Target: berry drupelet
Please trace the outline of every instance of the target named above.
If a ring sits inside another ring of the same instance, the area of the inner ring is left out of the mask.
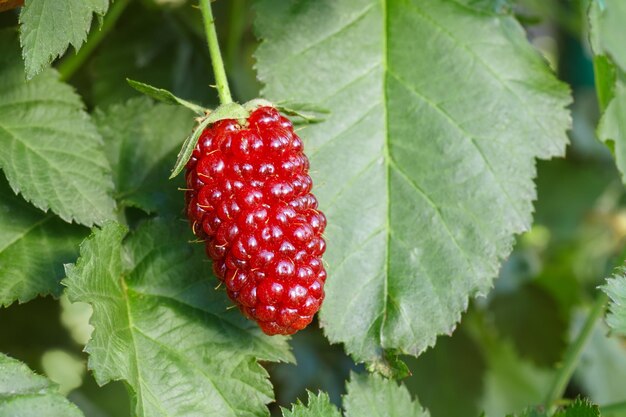
[[[204,130],[186,167],[187,195],[187,214],[194,233],[205,242],[207,255],[212,259],[215,274],[225,284],[228,295],[248,318],[254,319],[266,334],[292,334],[308,325],[320,307],[323,299],[326,274],[321,258],[325,250],[325,242],[322,237],[326,224],[326,217],[319,210],[316,198],[311,194],[312,180],[308,174],[309,162],[303,151],[303,142],[294,132],[291,122],[272,107],[264,106],[252,111],[244,126],[231,119],[220,120]]]

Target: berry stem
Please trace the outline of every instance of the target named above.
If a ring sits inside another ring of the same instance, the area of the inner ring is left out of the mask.
[[[584,349],[592,334],[596,323],[604,314],[608,298],[604,293],[601,293],[593,304],[585,321],[579,333],[569,346],[565,353],[561,366],[557,368],[557,373],[554,379],[549,392],[545,400],[544,405],[551,413],[554,412],[556,402],[562,397],[573,374],[578,364]]]
[[[211,57],[212,65],[219,97],[221,104],[227,104],[233,102],[231,95],[221,53],[219,46],[214,20],[211,8],[211,0],[200,0],[200,6],[203,18],[205,32],[207,37],[207,41],[209,52]]]
[[[60,74],[61,80],[66,81],[70,79],[74,74],[85,62],[96,48],[113,28],[119,18],[130,2],[130,0],[116,0],[112,5],[103,20],[101,27],[92,29],[85,43],[76,54],[70,55],[63,59],[57,68]]]

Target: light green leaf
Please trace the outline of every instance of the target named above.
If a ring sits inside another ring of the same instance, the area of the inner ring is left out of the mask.
[[[413,401],[407,389],[393,380],[386,379],[376,374],[358,374],[352,373],[350,381],[347,385],[347,393],[343,398],[343,405],[345,410],[344,417],[378,416],[383,417],[428,417],[429,413],[422,408],[417,401]],[[308,406],[299,401],[290,410],[282,409],[283,417],[341,417],[341,413],[331,404],[327,393],[319,393],[317,396],[308,391]]]
[[[95,121],[104,140],[106,153],[112,167],[117,199],[120,204],[137,207],[149,212],[157,211],[178,214],[182,208],[183,194],[168,179],[171,165],[184,138],[191,130],[194,124],[193,113],[181,107],[162,104],[155,104],[146,98],[136,98],[121,104],[111,106],[103,110],[96,111]]]
[[[104,15],[109,5],[108,0],[31,0],[25,2],[20,15],[20,40],[23,50],[22,54],[25,62],[27,79],[31,79],[40,72],[56,58],[62,55],[67,49],[70,44],[78,51],[85,40],[91,26],[93,14]]]
[[[589,12],[591,30],[590,33],[591,43],[595,54],[600,55],[608,55],[622,70],[626,70],[626,44],[624,41],[624,22],[626,18],[626,2],[621,0],[592,0]],[[599,5],[601,1],[603,5]]]
[[[308,403],[306,406],[300,401],[293,405],[291,410],[289,410],[282,408],[282,413],[283,417],[341,417],[341,414],[335,406],[331,404],[327,393],[320,392],[317,396],[307,390],[308,398]]]
[[[74,225],[69,225],[50,213],[46,214],[35,208],[13,193],[5,179],[0,175],[0,306],[7,306],[16,301],[22,303],[30,300],[39,295],[51,294],[58,296],[61,291],[60,280],[64,276],[62,264],[75,261],[78,254],[78,245],[87,234],[87,229]]]
[[[178,97],[169,91],[136,81],[130,79],[126,79],[129,85],[139,92],[162,102],[170,104],[177,104],[187,108],[199,115],[204,116],[205,114],[205,109],[201,106]]]
[[[58,81],[58,74],[53,70],[46,71],[29,82],[25,82],[17,42],[17,34],[13,31],[0,31],[0,133],[0,166],[4,171],[13,190],[23,194],[24,198],[44,211],[50,209],[67,221],[74,221],[86,225],[101,224],[104,220],[114,218],[115,203],[111,196],[113,186],[109,167],[104,154],[100,137],[84,108],[83,103],[69,85]]]
[[[536,51],[527,42],[523,29],[512,17],[480,12],[453,1],[424,0],[288,1],[261,0],[257,8],[257,30],[263,41],[257,53],[259,79],[265,83],[264,96],[273,101],[311,102],[332,111],[326,122],[303,130],[320,205],[330,219],[327,231],[329,276],[321,320],[330,341],[345,343],[348,351],[359,361],[381,359],[383,349],[395,349],[415,356],[434,343],[437,335],[452,332],[471,296],[488,292],[502,260],[510,253],[514,235],[530,228],[534,191],[535,159],[563,155],[570,118],[564,107],[571,101],[566,87],[554,78]]]
[[[603,288],[604,292],[610,297],[609,307],[609,312],[607,318],[607,322],[610,327],[619,334],[626,335],[626,269],[620,269],[614,276],[608,279],[605,286]]]
[[[110,223],[98,230],[81,245],[81,256],[75,265],[67,265],[67,293],[70,300],[90,303],[94,309],[91,323],[95,328],[86,350],[89,354],[89,366],[99,384],[121,379],[127,381],[135,393],[136,415],[149,417],[195,415],[223,417],[267,415],[266,403],[272,401],[273,395],[267,373],[256,360],[278,361],[291,359],[285,338],[264,336],[253,322],[247,321],[236,311],[227,311],[226,295],[213,290],[214,281],[209,280],[210,268],[200,247],[185,243],[186,226],[176,220],[167,221],[159,220],[146,223],[125,239],[126,229],[118,224]]]
[[[0,353],[0,417],[79,417],[83,415],[75,405],[71,403],[59,393],[55,385],[43,376],[36,375],[23,363]]]
[[[347,385],[347,394],[344,398],[345,417],[358,417],[372,415],[384,417],[428,417],[429,413],[423,409],[417,401],[413,401],[407,389],[393,380],[385,379],[378,375],[352,374],[350,382]]]

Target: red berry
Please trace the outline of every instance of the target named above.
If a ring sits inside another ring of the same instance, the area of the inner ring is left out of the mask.
[[[225,285],[229,296],[246,316],[255,320],[266,334],[292,334],[308,325],[320,307],[324,297],[323,285],[326,279],[326,272],[321,261],[326,245],[322,235],[326,226],[326,217],[317,208],[317,201],[311,193],[312,181],[308,174],[309,162],[303,151],[303,141],[296,135],[290,122],[271,107],[260,107],[251,113],[246,126],[242,126],[235,120],[222,120],[206,128],[202,134],[187,166],[187,185],[190,190],[186,193],[187,213],[193,232],[205,241],[207,254],[213,261],[214,272]]]

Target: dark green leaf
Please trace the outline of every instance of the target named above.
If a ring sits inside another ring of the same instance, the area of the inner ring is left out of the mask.
[[[81,256],[76,264],[67,266],[65,283],[70,300],[91,303],[94,312],[91,321],[95,329],[85,351],[89,352],[89,366],[100,384],[122,379],[132,387],[137,415],[142,417],[194,415],[227,417],[268,415],[265,405],[274,397],[266,372],[256,360],[278,361],[291,359],[285,338],[264,336],[254,323],[244,319],[238,311],[227,311],[227,297],[212,288],[213,282],[209,280],[210,267],[200,246],[194,248],[185,241],[187,227],[176,220],[164,221],[159,220],[146,223],[125,239],[126,229],[112,222],[97,231],[81,245]]]
[[[0,175],[0,306],[6,306],[16,301],[23,303],[39,295],[53,294],[57,296],[61,293],[60,279],[64,277],[63,264],[75,261],[78,254],[78,244],[87,234],[87,230],[79,226],[69,225],[50,213],[46,214],[35,208],[13,193],[6,181]]]
[[[70,44],[78,51],[85,40],[91,26],[93,14],[104,15],[109,5],[109,0],[30,0],[25,2],[24,6],[20,14],[20,37],[26,69],[27,78],[30,79],[40,72],[54,59],[62,55]]]
[[[110,168],[105,156],[101,139],[88,114],[84,111],[82,102],[69,85],[58,81],[58,74],[53,70],[47,70],[29,82],[25,82],[15,31],[0,31],[0,125],[0,166],[4,171],[13,190],[22,194],[25,199],[44,211],[50,209],[67,221],[74,221],[86,225],[100,224],[105,220],[114,218],[115,203],[112,197],[113,185]]]
[[[137,207],[149,212],[158,211],[162,213],[179,214],[183,196],[174,183],[167,181],[172,161],[181,145],[182,140],[192,128],[194,123],[193,114],[184,108],[162,104],[153,104],[148,98],[137,98],[118,105],[114,105],[102,110],[96,111],[95,121],[104,140],[107,156],[112,167],[118,202],[123,205]]]
[[[264,40],[257,53],[259,79],[266,84],[263,95],[273,101],[311,102],[332,111],[326,122],[303,129],[320,204],[330,220],[327,231],[329,276],[321,320],[330,341],[344,343],[357,360],[379,360],[385,348],[416,355],[434,343],[437,335],[451,332],[472,295],[487,293],[504,257],[510,253],[514,235],[530,228],[534,192],[535,159],[563,155],[570,118],[564,107],[571,101],[566,87],[554,78],[537,52],[527,42],[524,31],[512,17],[477,11],[455,1],[417,0],[380,2],[373,0],[342,2],[327,0],[313,2],[261,0],[257,9],[257,31]]]

